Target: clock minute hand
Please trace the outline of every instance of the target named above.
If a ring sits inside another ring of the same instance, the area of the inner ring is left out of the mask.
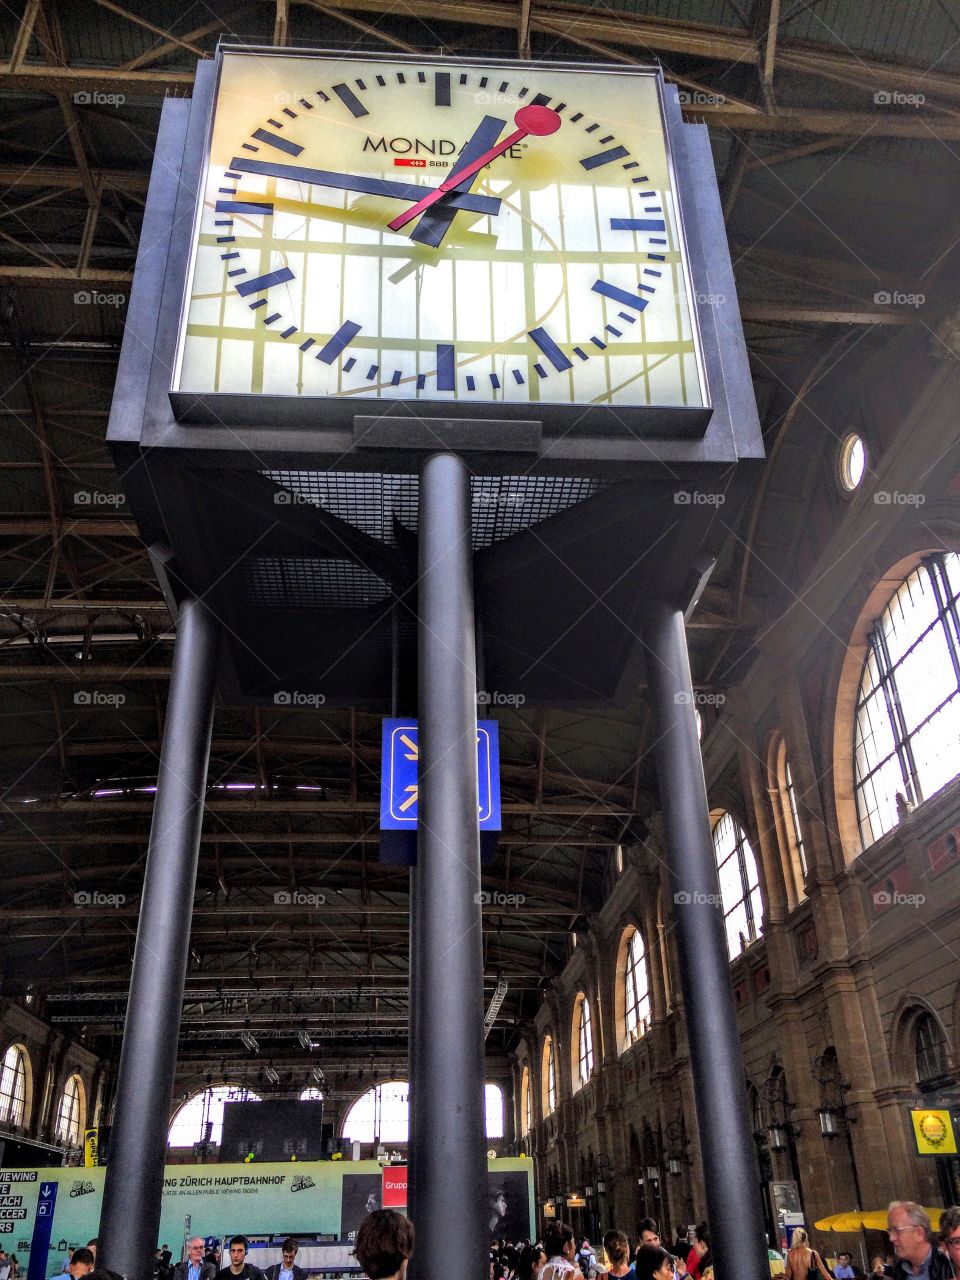
[[[280,179],[404,200],[415,200],[424,192],[424,187],[420,185],[278,163],[234,157],[230,163],[231,170],[258,176],[274,177]],[[499,198],[456,192],[449,199],[458,208],[496,216],[500,210],[501,202]]]
[[[451,174],[447,179],[404,212],[388,223],[391,230],[398,230],[445,196],[449,196],[451,203],[461,198],[451,193],[465,180],[480,171],[484,166],[530,134],[541,136],[552,134],[560,128],[562,122],[557,112],[545,106],[528,105],[520,108],[515,115],[516,130],[494,146],[487,150],[456,174]]]

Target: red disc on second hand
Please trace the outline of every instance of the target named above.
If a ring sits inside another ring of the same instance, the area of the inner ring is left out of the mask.
[[[562,122],[558,113],[549,107],[531,104],[519,108],[515,114],[515,122],[518,127],[524,130],[529,134],[543,136],[556,132],[561,126]]]

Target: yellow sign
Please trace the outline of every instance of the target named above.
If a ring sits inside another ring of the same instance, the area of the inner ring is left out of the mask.
[[[956,1155],[958,1150],[950,1110],[915,1109],[911,1113],[918,1154],[922,1156]]]
[[[549,1219],[556,1219],[556,1211],[555,1206],[550,1202],[546,1202],[543,1207],[543,1217]]]
[[[662,81],[655,68],[593,70],[297,53],[264,54],[231,49],[223,52],[192,255],[175,390],[319,397],[642,406],[706,404],[695,315],[661,102]]]
[[[98,1130],[94,1128],[84,1130],[84,1167],[95,1167],[99,1164],[98,1153]]]
[[[586,1206],[586,1202],[584,1198],[578,1195],[567,1196],[566,1203],[567,1208],[583,1208]]]

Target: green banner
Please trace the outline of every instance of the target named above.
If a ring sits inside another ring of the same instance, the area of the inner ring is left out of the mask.
[[[245,1164],[167,1165],[165,1174],[158,1244],[166,1244],[179,1261],[185,1236],[221,1237],[241,1233],[251,1236],[283,1234],[326,1235],[336,1240],[353,1234],[361,1214],[379,1206],[380,1165],[374,1160]],[[85,1244],[98,1233],[105,1167],[0,1170],[0,1247],[17,1256],[22,1269],[27,1266],[41,1186],[57,1185],[48,1256],[42,1271],[47,1277],[59,1274],[71,1248]],[[525,1157],[489,1161],[491,1235],[533,1236],[533,1163]],[[364,1193],[355,1211],[356,1189],[363,1185]]]

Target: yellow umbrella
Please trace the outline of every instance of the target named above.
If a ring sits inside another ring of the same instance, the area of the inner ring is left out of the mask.
[[[814,1223],[815,1228],[820,1231],[855,1232],[863,1228],[881,1230],[887,1230],[887,1210],[858,1210],[833,1214]],[[924,1208],[935,1227],[938,1223],[940,1214],[944,1211],[940,1208]]]

